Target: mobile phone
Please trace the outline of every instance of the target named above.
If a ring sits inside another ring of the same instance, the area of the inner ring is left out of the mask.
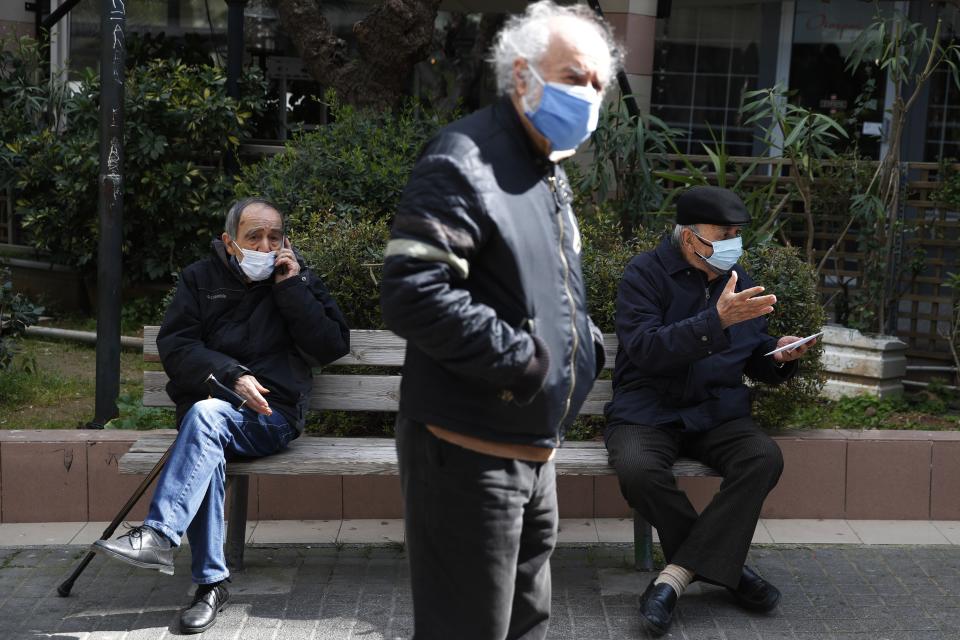
[[[287,274],[288,268],[286,265],[282,265],[276,268],[276,272],[282,276]],[[287,238],[285,233],[282,238],[280,248],[283,249],[287,243]]]

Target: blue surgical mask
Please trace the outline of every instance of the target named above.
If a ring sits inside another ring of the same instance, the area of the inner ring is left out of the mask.
[[[713,247],[713,252],[710,257],[706,257],[695,251],[696,255],[702,259],[715,270],[722,273],[728,272],[737,263],[743,252],[742,238],[738,236],[730,239],[711,242],[703,238],[694,231],[694,235],[702,242]]]
[[[596,90],[589,86],[570,85],[543,81],[542,77],[530,66],[530,72],[543,87],[539,104],[535,109],[530,106],[527,99],[529,94],[522,97],[522,105],[525,113],[537,131],[551,143],[551,152],[573,150],[589,137],[597,126],[602,97]]]

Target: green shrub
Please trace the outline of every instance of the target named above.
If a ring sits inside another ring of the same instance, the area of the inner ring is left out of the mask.
[[[269,198],[282,209],[293,229],[309,224],[317,212],[330,212],[342,218],[356,220],[387,220],[391,219],[415,161],[423,145],[449,118],[438,113],[425,113],[410,101],[397,112],[381,112],[359,108],[339,102],[333,92],[327,92],[325,99],[329,105],[333,122],[288,143],[284,152],[245,168],[237,187],[237,197],[256,196]]]
[[[211,66],[188,66],[176,60],[154,60],[129,72],[125,89],[124,194],[124,277],[132,283],[163,279],[208,252],[209,240],[221,232],[224,209],[233,196],[232,184],[222,171],[224,145],[234,150],[249,133],[251,120],[265,105],[265,85],[255,73],[244,78],[240,102],[226,95],[224,69]],[[57,262],[92,271],[95,267],[98,234],[99,78],[89,69],[82,76],[76,91],[66,96],[63,105],[65,131],[50,123],[15,137],[5,146],[5,160],[14,175],[17,209],[30,242]]]
[[[293,242],[311,268],[325,283],[352,328],[367,329],[384,329],[379,306],[379,280],[383,257],[383,250],[389,237],[389,228],[383,219],[362,219],[355,221],[328,211],[313,213],[301,232],[292,234]]]
[[[740,262],[757,283],[765,287],[767,293],[775,294],[778,300],[773,313],[768,317],[769,325],[768,332],[774,336],[793,335],[802,337],[819,331],[825,321],[825,314],[818,295],[814,270],[800,257],[798,248],[770,244],[752,247]],[[787,383],[775,387],[761,384],[755,387],[753,414],[758,423],[765,428],[776,429],[785,427],[795,412],[818,398],[825,380],[824,369],[821,361],[822,347],[819,341],[799,363],[799,373]]]
[[[574,191],[581,197],[606,203],[625,227],[658,224],[670,200],[661,171],[670,167],[666,155],[676,151],[675,141],[682,132],[671,128],[656,116],[643,115],[636,121],[630,118],[625,102],[622,98],[616,105],[612,103],[602,110],[596,131],[592,135],[589,143],[594,159],[584,168],[577,167],[569,172]]]
[[[602,204],[595,208],[591,206],[583,207],[580,219],[580,225],[583,247],[581,259],[590,316],[603,332],[612,333],[615,329],[615,303],[618,287],[627,264],[637,253],[654,249],[662,234],[662,230],[640,227],[636,227],[631,237],[624,240],[618,212]]]

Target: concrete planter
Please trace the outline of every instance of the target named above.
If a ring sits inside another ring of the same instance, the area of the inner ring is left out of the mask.
[[[883,397],[903,392],[902,379],[906,371],[906,344],[894,336],[880,335],[865,335],[856,330],[833,325],[824,326],[822,361],[826,370],[827,382],[823,390],[824,396],[834,399],[846,396],[865,394]]]
[[[764,505],[763,518],[810,518],[960,520],[960,432],[811,430],[773,435],[785,458],[784,474]],[[110,521],[142,478],[117,473],[117,461],[140,434],[131,431],[0,430],[0,522]],[[248,516],[251,520],[390,518],[402,517],[402,500],[397,476],[303,476],[251,476],[249,489]],[[567,518],[627,518],[632,514],[612,476],[561,476],[557,479],[560,516]],[[696,508],[703,509],[717,490],[720,478],[681,478],[680,484]],[[131,521],[145,516],[151,491],[130,514]]]

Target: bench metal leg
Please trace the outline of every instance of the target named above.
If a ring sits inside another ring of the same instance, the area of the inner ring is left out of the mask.
[[[248,498],[249,476],[245,475],[238,475],[228,477],[229,494],[228,499],[229,506],[227,532],[225,551],[227,566],[231,572],[243,570]]]
[[[637,510],[633,510],[634,534],[635,567],[637,571],[653,571],[654,567],[653,560],[653,547],[652,528],[649,524]]]

